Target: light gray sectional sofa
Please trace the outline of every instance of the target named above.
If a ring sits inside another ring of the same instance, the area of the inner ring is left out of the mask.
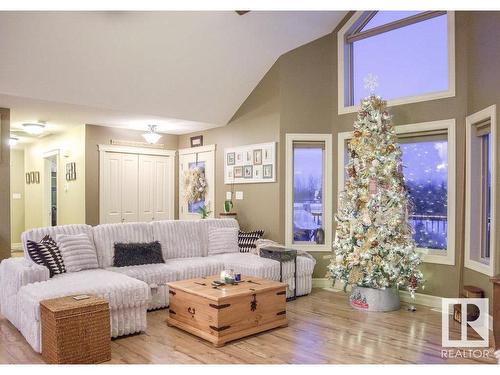
[[[280,266],[279,262],[252,254],[236,252],[212,255],[208,255],[208,231],[210,227],[225,228],[239,228],[235,219],[207,219],[195,221],[161,221],[149,223],[104,224],[93,227],[86,225],[68,225],[34,229],[23,233],[22,240],[25,254],[24,258],[11,258],[0,262],[0,311],[23,335],[36,352],[41,352],[41,331],[39,301],[46,299],[76,294],[95,294],[109,300],[111,316],[111,336],[115,337],[145,331],[147,326],[146,311],[168,306],[168,282],[217,274],[225,268],[245,275],[280,280]],[[49,271],[46,267],[35,264],[27,254],[26,245],[27,240],[40,241],[46,234],[54,238],[59,234],[75,234],[86,233],[93,242],[100,268],[65,273],[49,278]],[[165,263],[122,267],[113,267],[114,243],[147,242],[160,241]],[[310,293],[312,285],[312,275],[315,263],[312,259],[300,256],[297,260],[297,296]],[[292,295],[294,286],[293,267],[292,262],[284,264],[283,279],[289,286],[288,295]]]

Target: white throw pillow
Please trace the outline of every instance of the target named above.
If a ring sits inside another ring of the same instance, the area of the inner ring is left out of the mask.
[[[238,228],[223,228],[209,227],[208,232],[208,254],[211,255],[225,253],[230,253],[239,252],[238,241]]]
[[[56,241],[60,250],[67,272],[77,272],[86,269],[94,269],[99,267],[95,248],[88,235],[84,233],[80,234],[74,235],[57,234]]]

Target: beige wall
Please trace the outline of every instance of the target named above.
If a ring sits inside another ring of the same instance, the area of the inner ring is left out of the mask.
[[[25,183],[24,160],[24,149],[12,149],[10,153],[10,191],[11,213],[11,238],[12,244],[21,244],[21,234],[24,230],[25,226]],[[13,194],[20,194],[20,199],[13,199]]]
[[[10,110],[5,108],[0,108],[0,177],[1,175],[0,184],[0,260],[10,257],[11,252],[10,207],[10,148],[8,145],[10,134]]]
[[[144,142],[144,138],[141,135],[144,131],[138,131],[94,125],[85,125],[85,167],[86,178],[85,191],[86,205],[84,217],[86,224],[95,225],[99,224],[99,161],[98,144],[110,144],[110,140],[117,140],[139,142]],[[176,150],[178,147],[178,136],[174,135],[165,135],[165,133],[158,143],[164,144],[165,149]],[[178,218],[177,191],[178,185],[176,182],[175,217]]]
[[[467,55],[468,111],[469,115],[494,104],[497,106],[497,129],[500,129],[499,117],[500,109],[500,77],[498,73],[500,61],[500,12],[468,12]],[[497,236],[500,232],[500,180],[500,157],[496,161],[497,178],[496,182],[497,190],[496,205],[497,221],[495,230],[497,234],[496,253],[496,274],[500,273],[500,240]],[[487,290],[488,295],[492,294],[492,289],[489,277],[472,270],[465,269],[463,280],[465,285],[472,284]],[[497,130],[497,145],[500,145],[500,135]]]
[[[58,225],[81,223],[85,223],[85,159],[84,155],[85,147],[85,126],[76,126],[61,134],[46,136],[25,148],[25,172],[36,171],[40,172],[40,184],[26,184],[25,189],[25,228],[28,229],[43,226],[47,224],[46,218],[48,214],[45,209],[46,201],[46,190],[49,182],[46,174],[44,154],[59,150],[58,169]],[[73,181],[65,181],[66,163],[75,162],[76,166],[77,179]]]
[[[224,185],[224,163],[223,156],[224,148],[256,143],[277,141],[278,165],[282,165],[279,152],[281,147],[279,129],[279,97],[280,91],[278,70],[276,64],[265,76],[237,112],[227,126],[199,133],[195,133],[179,137],[179,148],[189,147],[190,136],[201,134],[204,136],[204,145],[216,144],[216,167],[215,216],[222,212],[226,192],[231,190],[231,185]],[[265,229],[267,238],[278,240],[281,238],[280,227],[281,213],[283,209],[280,202],[279,182],[280,178],[275,183],[241,184],[236,184],[233,191],[243,191],[244,200],[233,200],[240,224],[243,230]],[[278,167],[278,177],[280,172],[280,167]]]

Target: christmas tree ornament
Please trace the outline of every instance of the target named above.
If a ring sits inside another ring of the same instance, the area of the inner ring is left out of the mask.
[[[379,97],[372,95],[361,101],[361,107],[354,125],[354,136],[348,144],[350,159],[346,167],[348,178],[344,191],[339,194],[339,206],[336,216],[337,226],[331,262],[328,267],[329,277],[343,282],[346,289],[349,284],[352,288],[350,303],[354,308],[372,311],[388,311],[399,308],[399,288],[406,288],[413,297],[416,290],[423,285],[423,275],[418,268],[421,261],[420,255],[416,252],[411,229],[408,221],[409,207],[407,192],[403,180],[401,155],[395,132],[390,122],[392,118],[386,109],[386,103]]]

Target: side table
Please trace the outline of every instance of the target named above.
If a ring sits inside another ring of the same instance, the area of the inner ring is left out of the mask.
[[[267,247],[260,248],[260,257],[276,260],[280,262],[280,282],[283,282],[283,263],[291,261],[295,262],[294,263],[294,293],[293,297],[287,298],[287,301],[295,300],[297,296],[296,294],[297,288],[297,252],[295,249],[278,247],[274,246]]]
[[[40,301],[42,336],[42,357],[48,364],[91,364],[109,361],[111,356],[110,314],[108,302],[104,299],[90,295],[88,296],[70,296]]]

